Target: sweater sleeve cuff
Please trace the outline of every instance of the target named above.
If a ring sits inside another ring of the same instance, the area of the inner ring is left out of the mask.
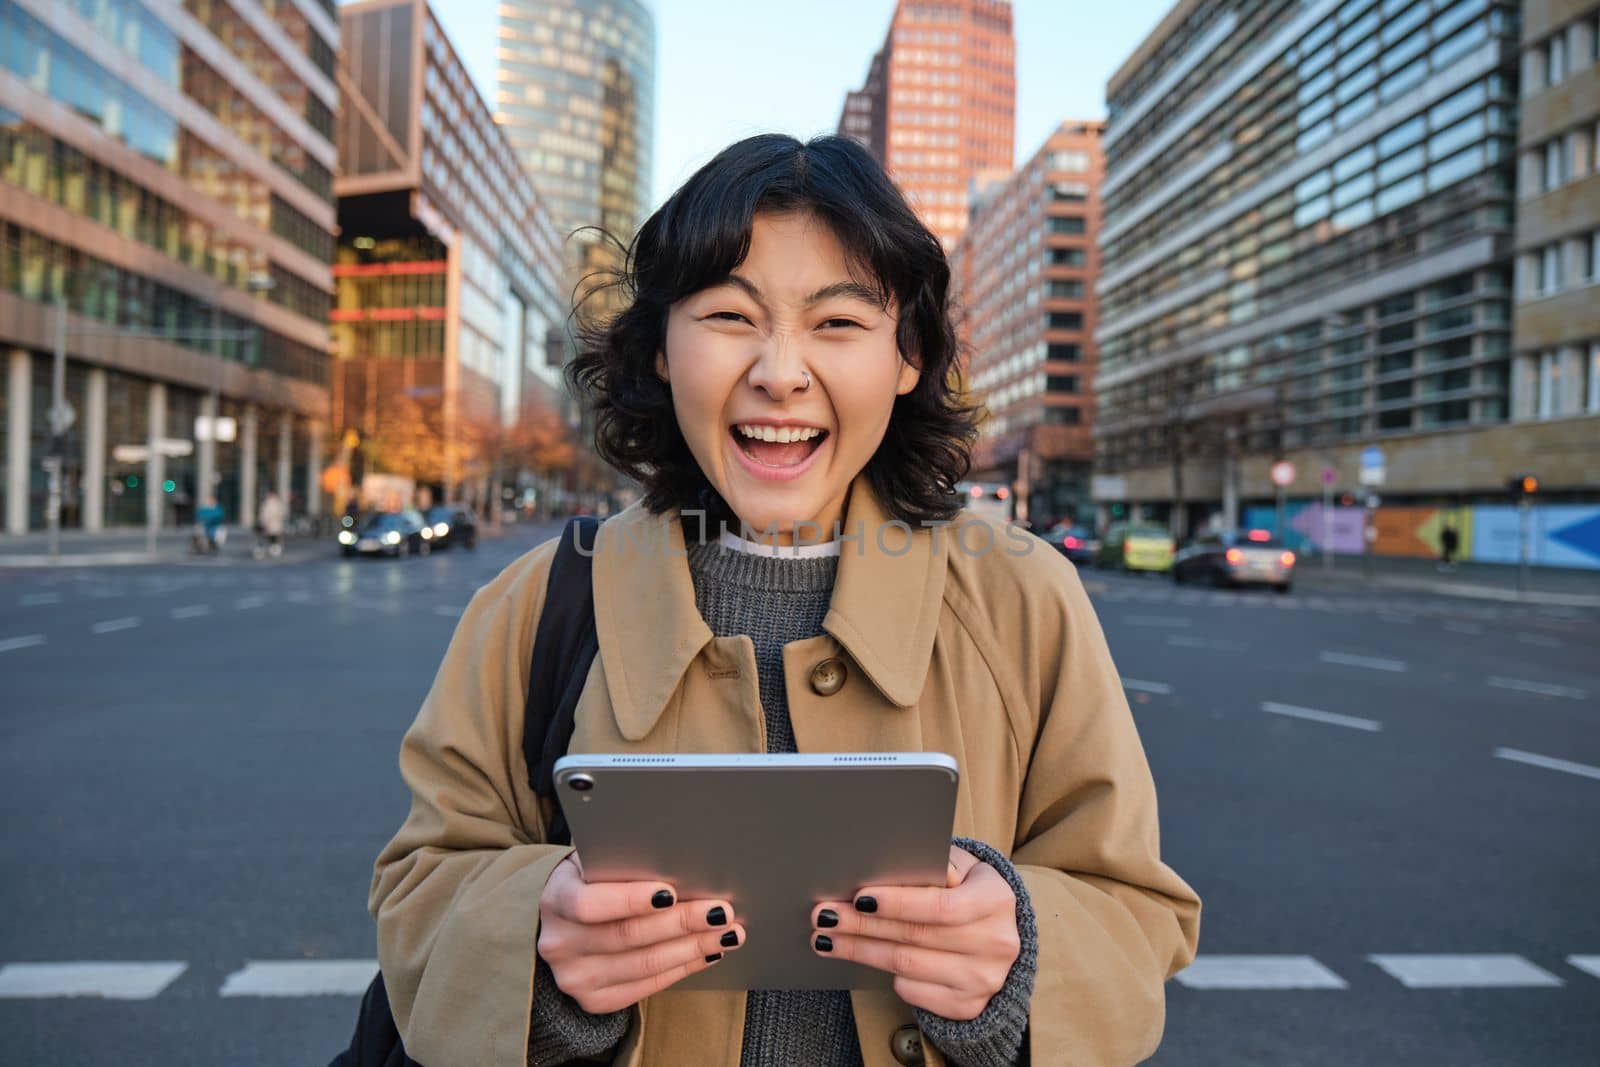
[[[600,1059],[607,1062],[628,1031],[633,1009],[624,1009],[604,1015],[591,1014],[580,1007],[576,1001],[557,987],[552,973],[542,958],[536,961],[535,985],[527,1061],[528,1067],[552,1067],[577,1060]]]
[[[1021,946],[1004,984],[976,1018],[956,1022],[916,1008],[915,1015],[921,1032],[951,1063],[966,1067],[1016,1067],[1021,1061],[1029,1019],[1030,1004],[1037,966],[1038,932],[1030,897],[1018,872],[1006,857],[986,844],[967,838],[955,838],[952,843],[995,869],[1011,887],[1016,897],[1016,921]]]

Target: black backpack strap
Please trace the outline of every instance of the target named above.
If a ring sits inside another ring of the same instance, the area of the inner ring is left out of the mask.
[[[576,705],[598,648],[592,582],[592,558],[601,520],[591,517],[578,517],[567,522],[549,571],[543,609],[536,631],[531,660],[524,726],[523,750],[531,787],[537,796],[555,798],[553,771],[555,762],[565,754],[574,731]],[[558,813],[547,834],[550,843],[570,844],[570,835],[557,798]]]

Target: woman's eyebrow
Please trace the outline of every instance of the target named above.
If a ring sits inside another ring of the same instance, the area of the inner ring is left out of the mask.
[[[854,299],[881,308],[884,303],[880,294],[872,288],[859,282],[845,280],[828,284],[815,291],[805,299],[804,306],[810,307],[830,298],[843,297]],[[741,289],[759,304],[766,306],[765,298],[759,287],[750,280],[736,273],[729,273],[725,283]]]

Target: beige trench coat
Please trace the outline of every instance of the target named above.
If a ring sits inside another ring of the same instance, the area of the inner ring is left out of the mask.
[[[785,683],[798,751],[938,751],[955,755],[962,769],[954,834],[982,840],[1009,854],[1029,890],[1041,938],[1029,1036],[1035,1066],[1135,1064],[1157,1048],[1164,1022],[1164,981],[1193,959],[1198,935],[1198,897],[1159,857],[1156,798],[1146,760],[1100,627],[1072,566],[1030,534],[964,514],[952,526],[914,531],[892,525],[862,478],[853,488],[844,544],[823,635],[784,648]],[[370,897],[392,1007],[410,1054],[428,1067],[524,1067],[542,888],[569,849],[541,843],[548,815],[527,785],[521,730],[530,652],[554,541],[529,552],[478,593],[461,619],[426,701],[401,745],[400,768],[413,796],[409,817],[378,859]],[[593,565],[599,650],[578,708],[571,752],[765,752],[753,643],[745,636],[714,638],[696,608],[677,515],[655,516],[636,505],[605,523]],[[668,992],[641,1002],[614,1063],[628,1067],[738,1067],[745,994]],[[890,1038],[914,1020],[911,1008],[886,991],[852,994],[866,1067],[894,1067]],[[814,666],[829,658],[845,662],[845,684],[824,696],[809,683]],[[929,1044],[928,1063],[945,1062]]]

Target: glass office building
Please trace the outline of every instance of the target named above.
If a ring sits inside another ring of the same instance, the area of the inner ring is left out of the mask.
[[[6,531],[17,535],[47,524],[46,456],[61,454],[63,526],[186,523],[205,496],[216,494],[232,522],[251,523],[258,496],[274,488],[299,512],[317,512],[328,371],[327,317],[332,287],[336,20],[329,0],[195,0],[158,4],[129,0],[0,0],[0,349],[8,366],[0,382]],[[59,335],[66,353],[63,404],[72,411],[66,433],[52,436],[53,352]]]
[[[1387,456],[1386,499],[1438,504],[1504,489],[1501,469],[1521,446],[1503,432],[1510,418],[1519,6],[1490,0],[1183,0],[1108,84],[1097,436],[1097,499],[1161,516],[1178,500],[1180,532],[1205,519],[1237,525],[1241,501],[1271,499],[1270,464],[1288,458],[1299,470],[1290,495],[1318,496],[1322,472],[1331,470],[1340,489],[1355,487],[1360,450],[1378,444]]]
[[[499,9],[499,56],[495,116],[548,206],[558,231],[568,240],[569,263],[579,267],[605,248],[592,233],[568,237],[582,227],[600,227],[625,244],[649,212],[654,121],[656,37],[654,14],[642,0],[503,0]]]
[[[332,386],[333,428],[342,439],[361,439],[361,470],[406,475],[450,497],[478,503],[514,483],[520,473],[499,463],[512,429],[538,412],[559,415],[567,409],[561,369],[566,357],[566,281],[561,259],[561,239],[541,198],[426,0],[366,0],[340,8],[346,47],[340,57],[347,89],[339,136],[337,302],[333,313],[336,359]]]

